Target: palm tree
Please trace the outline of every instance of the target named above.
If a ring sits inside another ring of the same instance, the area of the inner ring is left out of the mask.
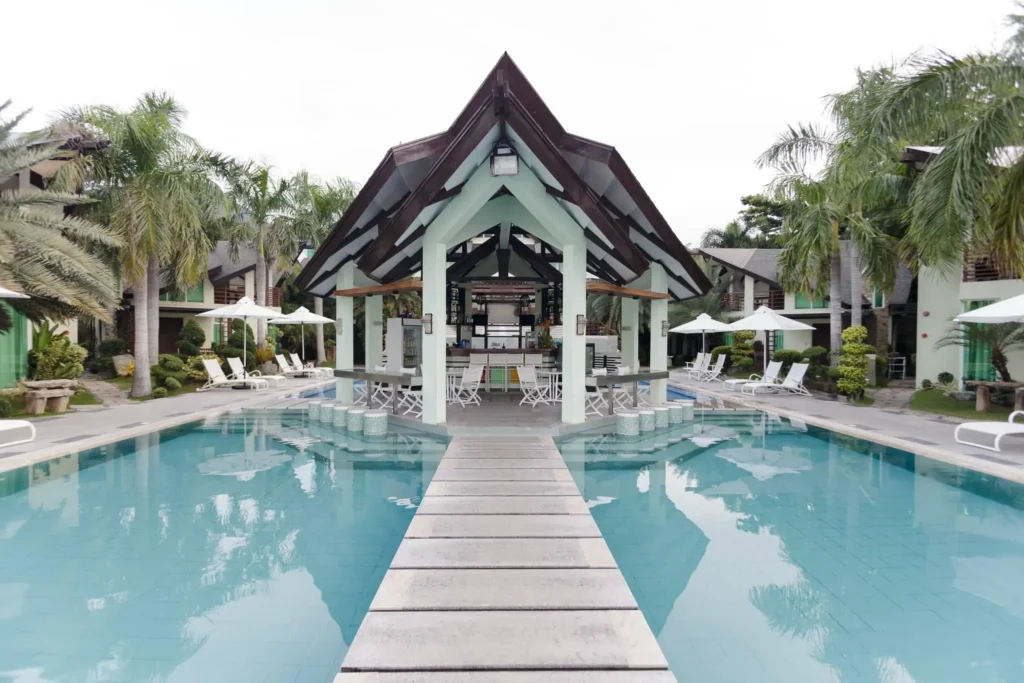
[[[945,54],[910,59],[907,72],[891,80],[870,115],[877,134],[906,139],[913,144],[942,146],[943,150],[916,179],[911,200],[910,223],[904,242],[905,250],[914,252],[922,264],[950,270],[959,268],[966,250],[991,258],[1000,267],[1024,273],[1024,155],[1018,153],[1024,143],[1024,128],[1019,124],[1024,116],[1024,98],[1020,86],[1024,79],[1024,18],[1018,15],[1009,17],[1017,31],[1001,53],[955,57]]]
[[[724,308],[723,296],[728,290],[730,279],[724,270],[712,261],[698,257],[694,258],[711,284],[709,291],[703,296],[671,304],[669,308],[669,324],[673,327],[691,320],[703,313],[715,318],[722,313]]]
[[[757,240],[750,234],[750,228],[742,226],[737,220],[729,222],[724,228],[711,228],[702,235],[701,242],[701,248],[749,248],[757,246]]]
[[[829,97],[832,130],[810,125],[790,126],[758,160],[759,166],[775,168],[777,175],[772,184],[777,195],[789,203],[781,238],[782,246],[779,262],[780,277],[784,286],[805,293],[830,296],[830,342],[834,364],[839,354],[842,320],[840,240],[849,240],[851,250],[850,279],[852,325],[861,325],[860,296],[863,290],[863,277],[884,290],[892,288],[897,261],[894,239],[886,233],[887,222],[876,219],[876,213],[887,218],[905,199],[909,185],[906,168],[897,162],[899,143],[890,137],[871,134],[867,115],[892,76],[889,70],[858,72],[858,84],[850,91]],[[822,172],[811,177],[805,171],[807,163],[822,159],[826,165]]]
[[[267,306],[268,266],[274,271],[284,244],[294,244],[293,224],[288,221],[289,211],[289,185],[287,181],[272,178],[268,167],[249,162],[243,165],[236,164],[228,170],[227,177],[233,214],[238,222],[231,241],[243,241],[255,247],[257,254],[255,277],[256,303],[261,306]],[[266,325],[261,319],[257,323],[256,342],[261,346],[265,343]]]
[[[73,126],[86,134],[109,141],[108,146],[66,167],[62,181],[73,187],[88,180],[88,193],[97,199],[93,213],[122,240],[121,271],[133,288],[135,369],[131,394],[137,398],[151,394],[150,364],[155,363],[159,337],[159,298],[161,267],[173,261],[174,285],[182,289],[197,283],[205,274],[212,243],[205,228],[217,214],[221,193],[211,176],[219,161],[181,130],[187,112],[167,93],[147,93],[126,113],[104,105],[71,110],[62,114],[62,124]]]
[[[309,174],[302,170],[291,181],[292,192],[291,201],[298,232],[305,235],[310,246],[317,249],[329,235],[335,225],[354,200],[359,188],[348,179],[338,178],[332,183],[320,184],[310,179]],[[323,325],[316,325],[317,362],[322,364],[326,359]],[[323,315],[323,297],[314,297],[314,312],[318,315]]]
[[[1002,382],[1013,382],[1008,366],[1007,353],[1024,348],[1024,326],[1015,323],[995,324],[986,324],[964,323],[954,328],[936,343],[936,348],[951,346],[966,347],[978,346],[990,348],[990,361]]]
[[[94,252],[119,248],[122,244],[109,230],[79,217],[64,215],[64,206],[82,204],[90,200],[77,194],[32,188],[0,191],[0,285],[29,294],[31,299],[8,299],[5,303],[37,323],[47,318],[59,320],[80,316],[88,316],[110,321],[109,310],[118,304],[120,298],[113,272]],[[15,137],[12,131],[29,112],[22,112],[8,121],[0,118],[0,178],[25,177],[36,164],[53,158],[60,143],[43,143],[43,134]],[[8,308],[0,306],[0,333],[10,330],[12,323]],[[0,105],[0,114],[11,104],[7,101]]]

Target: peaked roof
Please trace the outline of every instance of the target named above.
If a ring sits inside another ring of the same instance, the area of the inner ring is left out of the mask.
[[[784,289],[779,282],[778,260],[782,249],[735,248],[701,248],[699,252],[727,267],[736,270],[780,289]],[[888,296],[888,302],[897,305],[906,304],[909,298],[913,275],[906,263],[901,261],[898,265],[892,292]],[[850,243],[844,240],[840,243],[841,265],[841,276],[840,291],[844,305],[849,305],[852,301],[850,286],[849,271],[851,260]],[[862,293],[861,301],[862,305],[868,304],[867,293]],[[870,286],[865,281],[865,287]]]
[[[677,300],[702,295],[711,285],[614,147],[567,133],[507,53],[502,56],[447,131],[391,148],[322,246],[307,263],[297,282],[301,289],[324,296],[333,290],[333,276],[346,262],[355,261],[361,270],[380,282],[391,282],[419,270],[423,237],[427,227],[461,189],[473,170],[486,158],[501,133],[513,143],[522,160],[547,187],[547,191],[583,229],[588,243],[588,271],[619,285],[637,278],[652,263],[660,263],[669,275],[671,293]]]

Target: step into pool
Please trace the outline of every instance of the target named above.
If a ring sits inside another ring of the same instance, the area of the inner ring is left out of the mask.
[[[760,413],[698,413],[696,423],[636,441],[607,436],[565,437],[558,444],[594,517],[678,680],[703,682],[982,683],[1024,681],[1024,486]]]
[[[0,474],[0,681],[81,683],[105,681],[142,682],[331,683],[447,444],[444,439],[394,430],[384,439],[360,439],[305,423],[303,416],[244,414],[177,428]]]

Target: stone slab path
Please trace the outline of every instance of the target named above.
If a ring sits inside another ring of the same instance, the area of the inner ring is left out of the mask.
[[[487,438],[457,437],[450,444],[335,679],[335,683],[525,683],[530,682],[603,683],[670,683],[675,681],[655,640],[551,437]]]

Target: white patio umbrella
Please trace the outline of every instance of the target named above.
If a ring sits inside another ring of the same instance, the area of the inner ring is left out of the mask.
[[[1024,295],[1019,295],[958,315],[953,319],[958,322],[979,323],[1001,323],[1024,322]]]
[[[249,297],[243,297],[235,303],[226,306],[197,314],[198,317],[242,319],[246,326],[248,318],[265,319],[280,317],[280,312],[256,305]],[[243,332],[243,365],[246,361],[247,349],[247,335]]]
[[[0,299],[25,299],[30,298],[28,295],[10,290],[1,286],[0,287]]]
[[[317,324],[332,323],[334,321],[327,317],[315,314],[304,307],[300,307],[290,314],[283,316],[273,318],[269,322],[277,325],[300,324],[302,340],[302,361],[306,362],[304,351],[304,324]]]
[[[669,332],[688,334],[702,333],[702,352],[706,352],[706,332],[723,332],[731,330],[729,325],[714,319],[706,313],[702,313],[693,320],[687,323],[682,324],[669,330]]]
[[[813,326],[788,318],[779,314],[765,306],[761,306],[753,314],[732,323],[727,327],[732,331],[783,331],[814,330]],[[764,368],[766,371],[768,360],[767,347],[764,356]]]

